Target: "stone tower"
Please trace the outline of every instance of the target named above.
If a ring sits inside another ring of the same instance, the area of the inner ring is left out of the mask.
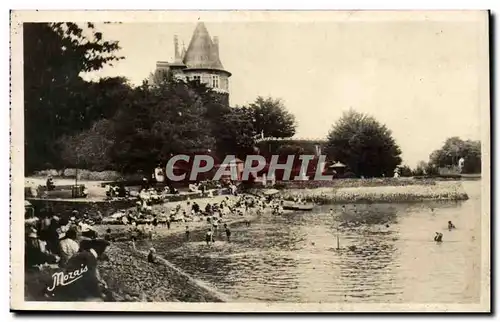
[[[174,62],[157,61],[156,69],[170,70],[174,76],[180,79],[192,81],[198,81],[206,84],[214,90],[224,94],[229,94],[229,78],[232,74],[223,68],[219,55],[219,42],[217,37],[211,38],[205,25],[203,22],[199,22],[195,29],[187,49],[183,47],[181,51],[179,49],[178,37],[174,35]]]

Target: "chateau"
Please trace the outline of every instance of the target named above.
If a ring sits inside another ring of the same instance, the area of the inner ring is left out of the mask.
[[[221,93],[229,94],[229,78],[232,74],[223,68],[219,55],[219,44],[218,37],[211,38],[205,25],[203,22],[199,22],[194,31],[187,50],[183,47],[179,52],[179,46],[178,37],[174,36],[174,62],[157,61],[156,70],[169,70],[176,78],[188,81],[194,80],[206,84],[214,90]]]

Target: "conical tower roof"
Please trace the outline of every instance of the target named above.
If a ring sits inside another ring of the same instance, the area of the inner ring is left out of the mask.
[[[219,58],[217,46],[213,42],[204,23],[203,22],[199,22],[196,27],[184,57],[184,63],[188,69],[212,69],[225,71],[223,66]]]

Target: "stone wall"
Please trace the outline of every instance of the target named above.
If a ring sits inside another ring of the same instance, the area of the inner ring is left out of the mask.
[[[27,200],[34,206],[36,214],[43,209],[52,209],[57,214],[61,216],[70,216],[72,211],[77,210],[81,216],[86,212],[93,214],[99,211],[105,216],[110,215],[119,210],[126,209],[135,206],[135,200],[102,201],[78,200],[50,200],[44,199],[28,198]]]

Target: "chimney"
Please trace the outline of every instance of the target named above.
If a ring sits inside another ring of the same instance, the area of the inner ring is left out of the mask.
[[[184,42],[182,44],[182,51],[181,58],[183,61],[186,53],[186,50]]]
[[[213,42],[215,49],[215,51],[217,55],[218,58],[219,56],[219,40],[217,36],[214,36],[213,38]]]
[[[179,59],[179,52],[178,43],[178,39],[177,35],[174,35],[174,45],[175,57],[174,57],[176,61]]]

